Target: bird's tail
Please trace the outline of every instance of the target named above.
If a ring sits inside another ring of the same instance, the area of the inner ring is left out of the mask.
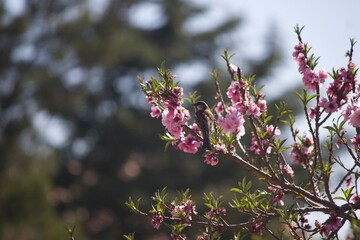
[[[212,148],[209,137],[208,136],[206,137],[204,136],[202,148],[205,149],[212,150]]]

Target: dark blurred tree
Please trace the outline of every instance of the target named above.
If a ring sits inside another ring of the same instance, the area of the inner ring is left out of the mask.
[[[148,223],[129,213],[123,204],[129,195],[151,194],[157,189],[167,186],[172,189],[183,189],[191,186],[193,193],[208,191],[210,185],[215,187],[212,191],[233,184],[242,173],[234,171],[232,165],[221,163],[221,171],[203,165],[200,154],[196,157],[174,152],[163,153],[163,143],[154,136],[164,131],[157,120],[150,119],[148,112],[143,111],[143,97],[138,89],[137,78],[139,74],[154,73],[153,69],[165,60],[167,67],[173,68],[181,64],[189,67],[197,61],[207,65],[211,68],[216,67],[214,52],[227,47],[218,42],[218,37],[231,31],[240,23],[240,18],[230,19],[208,31],[194,34],[186,30],[185,26],[190,18],[202,13],[202,9],[186,1],[174,0],[170,1],[106,0],[103,11],[89,1],[48,0],[44,1],[28,0],[21,14],[13,16],[5,11],[4,4],[0,2],[0,175],[0,205],[1,209],[0,222],[0,239],[21,239],[19,235],[5,235],[21,229],[30,230],[37,234],[33,239],[64,239],[64,225],[77,223],[79,231],[84,230],[87,239],[118,239],[124,234],[135,230],[139,239],[161,239]],[[161,17],[159,23],[149,27],[138,26],[131,20],[135,9],[150,5],[159,11]],[[278,49],[275,42],[269,41],[269,51],[265,58],[252,63],[265,77],[270,66],[278,60]],[[215,92],[212,83],[208,81],[195,88],[206,98]],[[62,220],[57,219],[53,206]]]

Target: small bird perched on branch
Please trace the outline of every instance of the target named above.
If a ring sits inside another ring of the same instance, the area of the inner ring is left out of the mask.
[[[202,133],[203,139],[203,143],[202,148],[205,149],[211,150],[212,149],[210,141],[210,137],[212,132],[214,128],[214,124],[215,118],[207,104],[203,101],[199,101],[193,104],[195,111],[195,120],[197,125]]]

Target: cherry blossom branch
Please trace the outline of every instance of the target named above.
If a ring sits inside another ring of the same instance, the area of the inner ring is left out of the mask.
[[[284,182],[278,179],[271,176],[242,159],[242,158],[234,153],[235,154],[226,154],[224,157],[232,160],[239,164],[247,170],[255,175],[259,178],[263,178],[267,181],[274,184],[281,186],[284,190],[289,190],[296,195],[297,195],[297,197],[310,199],[311,201],[315,203],[320,204],[331,209],[336,209],[338,208],[336,204],[332,203],[331,202],[320,198],[314,195],[302,188],[296,185],[293,185],[287,182]]]
[[[354,40],[350,41],[351,46],[347,54],[349,61],[346,68],[335,70],[331,73],[316,69],[318,59],[310,51],[310,47],[302,41],[301,34],[303,27],[296,26],[295,30],[299,42],[294,49],[293,56],[298,66],[305,89],[303,94],[297,94],[302,103],[308,129],[301,136],[298,129],[294,129],[295,118],[291,116],[284,103],[275,106],[278,113],[276,120],[268,113],[265,99],[260,87],[255,87],[253,75],[247,78],[242,76],[241,68],[230,63],[231,56],[226,50],[223,57],[232,81],[226,92],[228,103],[224,98],[221,91],[217,71],[212,73],[215,85],[218,102],[215,106],[215,116],[205,102],[199,101],[194,113],[195,121],[191,124],[191,114],[183,105],[183,90],[174,80],[176,76],[162,66],[158,70],[161,79],[151,78],[149,82],[140,81],[141,86],[151,107],[151,116],[160,119],[167,132],[161,138],[166,141],[166,146],[172,146],[184,152],[194,154],[203,146],[204,163],[215,166],[222,158],[233,161],[267,185],[267,189],[251,189],[252,183],[245,178],[239,183],[239,187],[230,189],[234,194],[233,202],[229,203],[231,207],[251,217],[248,222],[228,224],[224,216],[226,209],[222,207],[219,200],[210,195],[204,195],[205,204],[210,210],[202,217],[195,212],[195,205],[186,192],[180,197],[166,206],[165,199],[167,194],[163,191],[156,194],[149,216],[152,215],[152,225],[157,229],[165,219],[171,231],[173,239],[184,239],[183,229],[193,224],[205,225],[205,231],[200,239],[218,236],[225,230],[244,230],[253,231],[259,234],[263,230],[276,239],[281,239],[267,224],[270,219],[277,218],[288,226],[290,232],[294,238],[306,238],[308,233],[310,238],[316,234],[326,237],[335,237],[342,226],[351,218],[357,219],[356,211],[360,209],[360,198],[357,180],[360,167],[360,89],[356,78],[357,70],[352,60]],[[289,164],[283,152],[290,148],[290,159],[305,169],[308,181],[303,187],[294,182],[296,174]],[[281,140],[279,127],[284,115],[288,115],[293,142],[290,146],[285,146],[285,140]],[[333,173],[335,164],[347,171],[333,191],[329,188]],[[328,219],[322,223],[315,221],[315,228],[307,224],[305,214],[320,212],[328,215]],[[335,151],[343,144],[354,163],[351,168],[346,167]],[[244,125],[246,119],[250,126],[251,144],[247,145],[242,138],[246,132]],[[323,139],[320,133],[320,127],[329,130],[329,138],[324,148],[321,144]],[[355,136],[346,138],[344,126],[347,122],[356,132]],[[323,126],[335,112],[342,112],[338,121],[332,120],[332,126]],[[329,85],[323,98],[320,88],[330,76],[333,80]],[[293,205],[284,207],[283,196],[293,196]],[[140,215],[147,214],[137,210],[131,201],[128,205]],[[341,189],[342,195],[334,197],[346,180],[346,188]],[[190,94],[190,102],[195,103],[199,99]],[[342,199],[346,204],[335,203],[334,199]],[[353,185],[351,177],[356,177]],[[310,107],[309,103],[316,104]]]

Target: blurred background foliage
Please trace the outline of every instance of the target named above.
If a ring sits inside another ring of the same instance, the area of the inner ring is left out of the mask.
[[[189,155],[170,149],[164,154],[164,145],[157,136],[165,131],[159,121],[151,118],[137,82],[138,75],[156,75],[155,69],[165,60],[167,69],[182,69],[193,69],[192,75],[185,82],[187,92],[197,90],[210,104],[214,104],[214,86],[209,73],[214,68],[220,69],[221,83],[225,89],[229,82],[220,54],[224,48],[239,49],[240,40],[231,38],[231,33],[241,26],[242,18],[230,18],[223,23],[205,22],[207,31],[191,31],[191,21],[207,10],[188,1],[174,0],[170,1],[108,0],[99,6],[96,1],[74,0],[27,0],[21,13],[13,14],[7,11],[5,0],[0,3],[0,239],[6,240],[13,239],[67,239],[65,227],[76,224],[75,239],[121,239],[123,234],[135,231],[137,239],[168,239],[165,235],[152,229],[148,219],[143,219],[129,212],[124,205],[129,196],[137,197],[143,196],[144,204],[148,203],[145,197],[166,186],[172,191],[190,188],[195,199],[200,201],[203,192],[226,193],[246,174],[232,163],[222,162],[216,168],[203,165],[201,154]],[[256,73],[259,79],[265,79],[271,70],[282,58],[273,26],[269,31],[265,53],[262,59],[249,59],[247,72]],[[159,14],[157,23],[149,24],[141,21],[146,8],[156,9]],[[206,66],[205,74],[193,66]]]

